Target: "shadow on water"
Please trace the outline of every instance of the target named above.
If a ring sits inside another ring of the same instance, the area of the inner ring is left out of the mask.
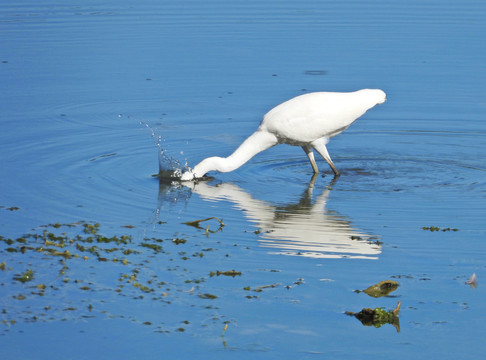
[[[382,250],[377,237],[354,228],[350,220],[336,212],[326,209],[326,204],[336,179],[332,180],[313,202],[313,194],[317,176],[313,176],[302,193],[298,202],[277,206],[262,200],[256,199],[240,187],[231,183],[222,183],[212,186],[209,181],[204,181],[183,183],[173,182],[169,185],[166,178],[161,178],[159,190],[159,209],[165,204],[188,200],[193,192],[205,201],[230,201],[252,222],[257,224],[258,228],[255,233],[259,235],[258,243],[262,247],[272,249],[270,253],[288,255],[297,255],[315,258],[342,258],[377,259]]]

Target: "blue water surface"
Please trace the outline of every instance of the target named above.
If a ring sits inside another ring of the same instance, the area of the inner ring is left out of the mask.
[[[411,358],[476,359],[484,354],[485,275],[486,237],[486,48],[484,44],[486,4],[480,1],[194,1],[92,1],[5,1],[0,4],[0,292],[0,345],[4,359],[99,358],[139,359],[288,358],[406,359]],[[327,164],[318,158],[321,174],[312,180],[312,169],[302,149],[283,145],[266,150],[232,173],[212,173],[213,179],[195,184],[168,184],[155,177],[162,154],[181,166],[193,166],[208,156],[227,156],[257,127],[264,113],[291,97],[313,91],[352,91],[363,88],[382,88],[387,94],[387,102],[371,110],[327,146],[342,176],[334,182]],[[401,301],[400,325],[366,326],[344,312],[379,307],[391,310]],[[399,282],[398,290],[378,299],[357,291],[386,279]],[[474,272],[478,278],[477,288],[464,284]],[[31,269],[34,277],[24,282],[17,279]],[[192,225],[184,223],[218,217]]]

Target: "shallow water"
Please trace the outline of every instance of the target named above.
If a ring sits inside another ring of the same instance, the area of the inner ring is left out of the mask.
[[[74,358],[225,358],[390,358],[430,357],[477,358],[484,353],[484,304],[486,184],[485,22],[486,6],[478,1],[347,2],[259,2],[255,1],[157,2],[47,2],[7,2],[0,4],[0,87],[0,190],[0,264],[6,262],[0,273],[0,344],[4,358],[52,358],[53,351]],[[259,154],[240,169],[197,184],[166,184],[151,176],[158,172],[158,140],[168,156],[191,167],[207,156],[230,154],[257,126],[264,113],[286,99],[309,91],[349,91],[367,87],[385,89],[389,101],[371,110],[329,144],[328,149],[342,176],[335,182],[325,161],[317,160],[322,173],[312,180],[312,168],[301,148],[281,145]],[[401,300],[400,333],[392,324],[369,328],[343,312],[380,307],[391,309]],[[374,298],[356,292],[387,278],[401,283],[388,297]],[[476,289],[463,283],[475,272],[479,278]],[[13,279],[31,269],[34,279],[24,282]],[[215,218],[190,227],[186,222],[212,217],[222,219],[224,227]]]

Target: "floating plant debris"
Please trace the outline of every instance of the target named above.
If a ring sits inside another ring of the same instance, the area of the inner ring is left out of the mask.
[[[398,288],[399,284],[398,282],[390,280],[385,280],[371,286],[364,290],[356,290],[357,293],[363,292],[370,296],[377,298],[385,296],[388,296],[391,292],[396,290]]]
[[[357,318],[365,326],[373,326],[378,328],[385,324],[390,324],[394,326],[399,333],[400,331],[399,314],[401,303],[399,300],[395,309],[391,311],[385,310],[382,308],[377,308],[373,309],[369,308],[364,308],[359,312],[356,313],[348,311],[345,312],[346,315],[353,316]]]
[[[174,243],[176,245],[182,244],[186,243],[187,240],[186,239],[174,238],[173,240],[172,238],[172,243]]]
[[[19,281],[23,283],[33,280],[34,274],[34,272],[30,269],[29,269],[23,273],[15,275],[14,278],[14,280]]]
[[[276,284],[266,285],[260,286],[254,289],[253,290],[253,291],[258,292],[262,292],[264,289],[273,288],[277,287],[281,285],[281,283],[274,283]],[[246,286],[248,287],[244,287],[243,290],[248,291],[252,290],[250,286]]]
[[[198,296],[203,299],[210,299],[212,300],[217,298],[217,296],[213,294],[206,293],[204,294],[199,294]]]
[[[173,318],[181,311],[171,311],[169,307],[200,307],[206,314],[200,320],[201,326],[206,326],[205,319],[217,309],[208,300],[218,299],[210,286],[209,278],[219,276],[235,278],[242,276],[242,271],[231,269],[214,270],[210,268],[228,254],[220,253],[215,242],[208,246],[200,241],[191,241],[179,232],[166,234],[164,238],[153,237],[131,238],[132,226],[123,227],[124,234],[103,234],[99,223],[81,221],[68,223],[54,223],[40,226],[16,238],[0,237],[0,274],[3,278],[2,293],[7,301],[4,306],[5,311],[0,314],[0,324],[9,324],[13,319],[18,324],[24,322],[76,321],[96,317],[103,317],[125,319],[153,328],[153,332],[162,333],[177,332],[182,320]],[[149,319],[137,319],[133,314],[138,306],[132,302],[141,302],[141,305],[156,302],[156,307],[162,309]],[[207,233],[214,233],[207,227],[202,229],[203,222],[214,221],[219,227],[218,232],[224,225],[223,221],[215,217],[191,221],[186,224],[203,230]],[[247,289],[260,293],[265,289],[276,288],[280,283],[258,286],[250,284]],[[35,295],[36,309],[19,306],[19,300],[30,301]],[[196,318],[190,318],[191,325],[198,323],[199,312],[194,312]],[[113,306],[113,295],[127,300],[116,301],[120,306]],[[70,294],[68,302],[61,300],[66,293]],[[196,236],[203,237],[205,232],[199,232]],[[258,298],[254,292],[248,298]],[[13,277],[16,282],[8,282]],[[8,325],[3,331],[9,331]],[[278,270],[267,270],[274,273]],[[219,326],[215,319],[215,326]]]
[[[429,227],[422,227],[422,230],[427,230],[433,232],[440,231],[445,232],[449,231],[453,231],[455,232],[460,230],[456,228],[452,228],[448,227],[446,228],[442,228],[435,226],[431,226]]]
[[[141,246],[152,249],[153,250],[157,253],[163,251],[162,246],[161,246],[157,244],[153,244],[144,242],[140,244],[142,245]]]
[[[209,275],[211,277],[223,275],[223,276],[227,276],[232,277],[241,276],[242,274],[241,272],[233,270],[227,271],[219,271],[219,270],[215,272],[213,271],[211,271]]]

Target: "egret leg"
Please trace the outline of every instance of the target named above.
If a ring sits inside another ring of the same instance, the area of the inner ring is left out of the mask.
[[[324,139],[318,139],[311,143],[312,147],[324,158],[334,172],[335,176],[339,176],[340,174],[333,162],[329,154],[325,145],[327,141]]]
[[[303,149],[307,155],[312,166],[314,173],[315,174],[319,173],[319,171],[317,165],[315,161],[314,155],[311,147],[307,145],[302,146]]]

